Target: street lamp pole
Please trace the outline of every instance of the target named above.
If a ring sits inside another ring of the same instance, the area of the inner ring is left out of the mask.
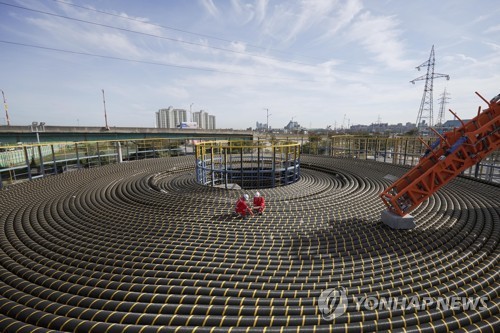
[[[1,91],[3,99],[5,113],[6,115],[6,125],[9,126],[10,126],[10,121],[8,111],[8,107],[4,92],[2,89]]]
[[[31,131],[36,133],[37,141],[38,144],[40,144],[40,141],[39,132],[44,132],[45,130],[45,122],[39,122],[41,123],[36,122],[32,122],[31,129]]]
[[[104,110],[105,124],[105,129],[108,130],[109,128],[107,120],[107,116],[106,107],[105,96],[104,89],[102,89],[103,101]]]
[[[266,111],[266,130],[269,131],[269,116],[273,114],[269,114],[269,110],[268,108],[264,108]]]

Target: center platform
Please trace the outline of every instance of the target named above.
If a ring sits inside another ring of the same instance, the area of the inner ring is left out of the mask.
[[[231,184],[237,184],[240,188],[247,189],[272,188],[292,184],[300,180],[300,143],[282,142],[255,141],[250,140],[246,141],[211,141],[198,143],[195,150],[196,166],[196,178],[199,184],[229,188]]]

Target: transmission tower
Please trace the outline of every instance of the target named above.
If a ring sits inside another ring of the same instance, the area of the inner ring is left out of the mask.
[[[446,88],[445,88],[443,93],[441,94],[439,99],[437,100],[440,102],[440,106],[438,115],[437,120],[437,127],[442,127],[445,121],[445,112],[447,101],[451,98],[447,96],[450,94],[448,92],[447,94]]]
[[[427,67],[427,73],[410,81],[413,85],[416,82],[414,81],[425,80],[425,84],[424,91],[421,102],[418,114],[416,123],[418,132],[420,132],[423,126],[422,121],[426,119],[428,120],[428,126],[431,127],[433,126],[433,79],[436,78],[446,77],[448,81],[450,79],[449,75],[436,73],[434,71],[435,63],[434,46],[433,44],[431,51],[429,59],[417,67],[415,68],[420,71],[421,67]]]

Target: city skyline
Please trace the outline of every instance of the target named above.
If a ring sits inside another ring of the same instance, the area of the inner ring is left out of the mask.
[[[156,124],[155,128],[185,128],[184,127],[194,128],[190,126],[194,123],[196,123],[196,127],[200,129],[216,129],[216,115],[211,115],[207,112],[203,110],[192,112],[192,110],[189,110],[189,118],[188,115],[188,110],[178,108],[174,108],[172,105],[167,108],[163,108],[155,112]]]
[[[207,0],[144,4],[109,0],[53,0],[10,0],[1,4],[0,17],[0,87],[5,93],[12,125],[28,125],[35,121],[55,125],[104,126],[101,89],[106,91],[106,107],[109,126],[154,127],[155,121],[148,115],[162,107],[166,101],[186,110],[205,110],[218,116],[218,127],[243,129],[254,126],[255,122],[267,123],[266,111],[269,115],[269,127],[283,127],[292,118],[307,127],[320,128],[342,124],[348,119],[351,124],[370,124],[380,119],[389,123],[415,122],[424,89],[424,82],[409,83],[424,72],[414,69],[428,59],[431,46],[435,46],[436,72],[450,74],[450,81],[440,80],[434,82],[434,109],[437,110],[437,99],[446,87],[450,96],[449,107],[463,118],[471,118],[484,103],[473,93],[478,90],[487,100],[498,94],[500,47],[497,37],[500,27],[496,19],[500,11],[494,0],[466,1],[373,2],[357,0],[341,1],[319,0],[307,2],[262,0],[221,2]],[[7,123],[2,109],[0,124]]]

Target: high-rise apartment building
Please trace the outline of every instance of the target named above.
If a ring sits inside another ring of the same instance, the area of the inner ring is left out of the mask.
[[[208,118],[208,129],[216,129],[216,117],[213,115],[209,115]]]
[[[175,109],[171,106],[165,109],[161,109],[156,112],[156,128],[175,128],[180,127],[181,123],[187,121],[187,111],[183,109]]]
[[[210,115],[205,111],[201,110],[197,112],[193,112],[193,122],[195,122],[198,124],[198,128],[203,129],[216,129],[216,118],[214,115]]]

